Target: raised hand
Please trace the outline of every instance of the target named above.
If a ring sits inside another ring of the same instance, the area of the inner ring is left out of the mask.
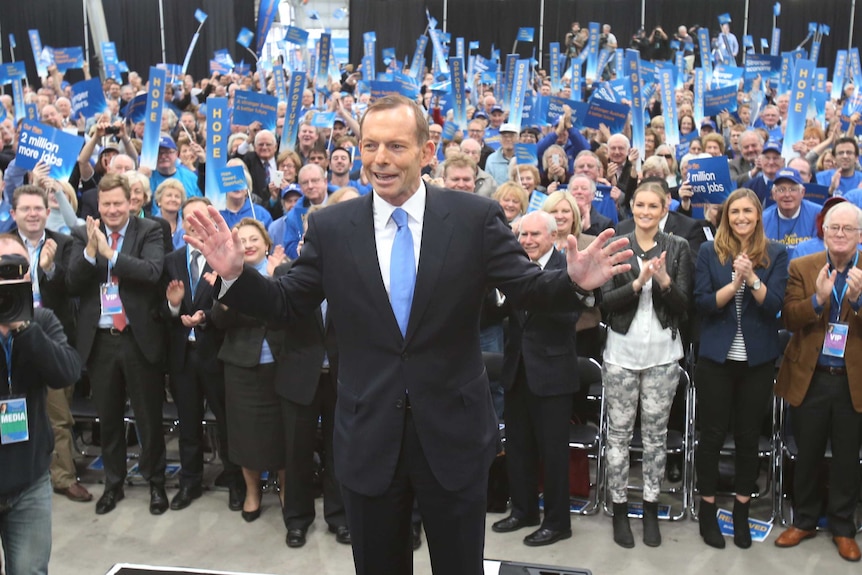
[[[56,255],[57,247],[55,240],[48,238],[43,245],[40,256],[39,265],[40,268],[47,272],[54,266],[54,260]]]
[[[244,252],[237,231],[231,231],[226,222],[217,209],[208,205],[206,214],[200,210],[195,210],[189,217],[193,227],[197,233],[197,237],[183,235],[186,243],[199,250],[206,259],[211,268],[220,276],[229,281],[236,279],[243,272],[243,258]]]
[[[830,274],[829,269],[829,264],[826,264],[820,271],[816,279],[815,286],[815,295],[818,305],[823,306],[831,295],[834,284],[837,277],[837,270],[833,270]]]
[[[169,283],[166,289],[166,298],[172,307],[179,307],[184,296],[185,289],[182,281],[174,279]]]
[[[566,252],[567,262],[567,270],[572,282],[584,290],[592,290],[601,286],[614,276],[630,270],[631,266],[627,261],[633,254],[632,250],[627,248],[629,241],[624,237],[605,245],[615,234],[614,229],[609,229],[602,232],[591,245],[582,251],[578,251],[577,240],[573,235],[568,235]]]

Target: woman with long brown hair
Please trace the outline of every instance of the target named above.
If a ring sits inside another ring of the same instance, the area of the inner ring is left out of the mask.
[[[723,549],[726,544],[717,523],[715,496],[718,477],[719,453],[728,430],[731,413],[734,419],[735,463],[734,490],[736,494],[733,510],[734,542],[740,548],[751,547],[751,539],[748,522],[750,499],[758,473],[758,436],[772,391],[775,360],[780,352],[777,335],[780,324],[776,316],[781,309],[788,275],[788,259],[785,246],[766,238],[763,227],[761,202],[753,190],[741,188],[732,193],[725,202],[715,240],[702,244],[696,264],[694,298],[701,324],[699,359],[695,373],[700,434],[695,460],[701,499],[699,518],[700,532],[706,544]]]

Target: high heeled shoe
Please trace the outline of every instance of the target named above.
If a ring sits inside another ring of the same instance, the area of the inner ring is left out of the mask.
[[[256,510],[252,511],[248,511],[242,510],[241,515],[243,520],[249,523],[254,521],[260,517],[262,508],[259,506]]]

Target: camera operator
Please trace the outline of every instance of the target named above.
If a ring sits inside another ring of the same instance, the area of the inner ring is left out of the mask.
[[[670,47],[670,42],[667,35],[660,26],[656,26],[651,33],[648,39],[648,45],[646,53],[646,58],[651,61],[666,61],[671,59],[672,53]]]
[[[47,388],[60,389],[74,384],[80,372],[80,357],[68,343],[59,320],[47,308],[36,308],[31,322],[0,317],[0,345],[4,352],[0,356],[0,473],[0,535],[5,553],[5,571],[7,575],[34,574],[47,574],[51,548],[51,487],[49,469],[53,448],[53,434],[46,410]],[[4,233],[0,238],[0,280],[21,279],[30,281],[28,252],[18,236]],[[11,285],[0,285],[0,295],[12,301]],[[24,293],[32,293],[28,282]],[[26,305],[33,306],[28,295]]]

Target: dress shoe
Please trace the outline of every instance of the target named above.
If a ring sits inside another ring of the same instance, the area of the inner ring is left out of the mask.
[[[68,487],[63,489],[54,489],[54,492],[65,496],[72,501],[79,502],[90,502],[93,498],[92,494],[82,485],[77,482],[72,484]]]
[[[201,485],[182,485],[179,490],[170,502],[170,510],[180,510],[189,506],[193,500],[201,497],[203,493]]]
[[[256,508],[258,509],[252,511],[248,511],[242,510],[241,515],[243,520],[249,523],[254,521],[260,517],[261,513],[261,507]]]
[[[349,528],[345,525],[337,526],[329,525],[329,531],[335,534],[336,541],[343,544],[347,545],[351,545],[351,540]]]
[[[856,562],[860,561],[860,549],[854,538],[850,537],[844,537],[834,536],[833,541],[837,548],[841,558],[847,561]]]
[[[552,544],[558,541],[570,538],[573,535],[571,529],[561,530],[553,530],[545,528],[541,528],[524,538],[524,544],[528,546],[543,546]]]
[[[286,546],[293,548],[299,548],[305,545],[306,541],[306,531],[298,528],[288,529],[286,537]]]
[[[414,551],[420,548],[422,543],[421,534],[422,530],[421,523],[417,522],[418,523],[411,523],[411,528],[412,548]]]
[[[169,507],[169,502],[164,487],[160,485],[150,485],[150,501],[149,510],[152,515],[162,515]]]
[[[784,548],[793,547],[799,545],[803,540],[815,537],[816,535],[816,530],[803,530],[793,526],[792,526],[787,529],[776,539],[775,544],[778,547]]]
[[[245,486],[243,485],[234,484],[232,485],[228,485],[229,493],[228,507],[232,511],[241,511],[242,509],[246,493]]]
[[[540,521],[538,519],[528,520],[519,518],[513,515],[511,515],[492,524],[492,529],[494,532],[503,533],[512,532],[520,529],[524,527],[539,525]]]
[[[101,515],[111,512],[115,508],[117,503],[124,498],[124,491],[122,487],[118,487],[116,488],[106,488],[104,492],[97,502],[95,509],[96,514]]]

